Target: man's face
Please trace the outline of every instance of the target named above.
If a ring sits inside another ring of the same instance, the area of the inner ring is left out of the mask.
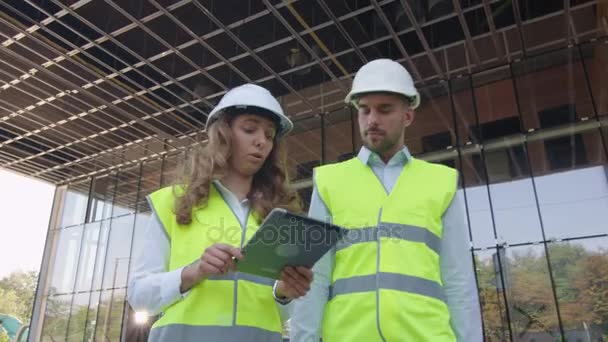
[[[414,113],[407,102],[399,96],[387,94],[369,94],[360,98],[358,102],[358,120],[363,143],[366,147],[384,157],[388,153],[394,153],[403,143],[403,133],[405,128],[411,124],[414,118]]]

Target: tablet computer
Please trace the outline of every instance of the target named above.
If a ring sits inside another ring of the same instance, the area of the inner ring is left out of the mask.
[[[286,266],[304,266],[311,267],[326,253],[333,247],[344,234],[346,230],[338,226],[301,215],[295,214],[283,209],[275,208],[269,213],[256,232],[243,248],[244,260],[237,261],[236,266],[237,271],[266,277],[279,280],[281,271]]]

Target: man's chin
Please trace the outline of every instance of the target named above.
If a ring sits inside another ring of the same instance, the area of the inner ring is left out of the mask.
[[[387,146],[387,145],[384,141],[380,141],[374,142],[366,141],[365,143],[364,141],[364,146],[368,148],[371,151],[377,154],[381,155],[387,151],[390,150],[391,146]]]

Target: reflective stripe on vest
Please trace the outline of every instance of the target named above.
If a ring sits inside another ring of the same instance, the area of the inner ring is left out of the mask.
[[[380,284],[379,289],[387,289],[408,292],[434,298],[445,302],[445,300],[442,288],[436,282],[416,277],[412,277],[407,275],[392,273],[381,273],[376,274],[340,279],[330,286],[329,296],[330,300],[336,296],[355,293],[374,291],[378,288],[376,284]]]
[[[165,309],[162,315],[152,326],[149,341],[204,341],[247,340],[243,334],[256,336],[256,340],[281,341],[282,324],[279,311],[272,294],[273,279],[236,272],[222,275],[211,276],[195,285],[184,298],[177,301]],[[250,212],[246,224],[242,224],[222,197],[220,192],[212,184],[206,206],[194,208],[192,216],[192,222],[187,225],[178,225],[173,211],[175,199],[172,188],[164,188],[149,195],[151,205],[163,226],[170,241],[169,271],[181,268],[199,258],[206,248],[216,243],[222,243],[238,247],[243,245],[259,229],[255,218]]]
[[[177,324],[173,324],[150,330],[149,341],[170,341],[189,342],[212,341],[282,341],[282,334],[278,332],[272,332],[254,327],[246,326],[196,326]]]
[[[412,158],[406,164],[392,190],[388,193],[371,169],[356,157],[348,161],[315,168],[315,185],[335,224],[348,228],[348,232],[337,245],[328,301],[323,316],[322,337],[324,342],[343,341],[390,341],[397,340],[454,342],[455,338],[451,328],[449,312],[443,293],[440,268],[441,239],[443,234],[442,217],[456,191],[457,179],[455,170]]]
[[[377,241],[379,235],[381,237],[391,238],[423,243],[438,254],[440,253],[440,249],[441,239],[428,230],[424,228],[408,225],[401,224],[380,222],[377,227],[367,227],[349,230],[345,236],[337,243],[336,250],[340,250],[352,246],[353,244],[360,243]]]

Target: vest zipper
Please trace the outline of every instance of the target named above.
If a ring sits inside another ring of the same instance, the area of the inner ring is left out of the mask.
[[[236,271],[234,274],[234,302],[233,313],[234,311],[233,318],[233,326],[236,326],[237,311],[238,297],[238,274]],[[241,220],[238,220],[238,216],[235,215],[237,219],[237,220],[241,226],[242,233],[241,235],[240,248],[242,248],[245,241],[246,235],[247,225],[250,212],[250,210],[248,210],[245,216],[245,222],[244,224],[239,221]]]
[[[377,234],[376,238],[377,240],[377,254],[376,277],[376,320],[378,332],[383,342],[387,342],[383,335],[381,330],[380,321],[380,262],[380,249],[381,245],[380,240],[380,229],[379,231],[381,220],[382,212],[382,208],[380,208],[378,219],[376,232]]]

